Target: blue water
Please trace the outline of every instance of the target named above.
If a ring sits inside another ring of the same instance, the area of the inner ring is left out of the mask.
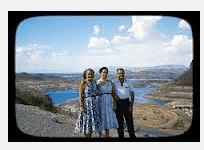
[[[65,102],[65,101],[73,99],[79,97],[79,92],[76,90],[62,90],[58,91],[53,91],[47,92],[44,94],[49,94],[52,99],[54,104],[59,104]]]
[[[168,103],[166,101],[158,100],[151,99],[145,98],[145,95],[149,92],[156,89],[156,87],[135,87],[134,89],[134,93],[135,97],[134,101],[136,104],[143,103],[151,103],[159,105],[163,105]]]
[[[159,105],[163,105],[167,103],[167,102],[161,100],[157,100],[145,98],[145,96],[148,92],[157,89],[154,87],[135,87],[134,89],[135,101],[134,99],[135,103],[135,104],[144,103],[151,103]],[[79,94],[77,90],[65,90],[61,91],[56,91],[50,92],[46,92],[46,94],[50,94],[51,97],[54,102],[52,103],[56,104],[59,104],[72,99],[77,99],[79,96]]]

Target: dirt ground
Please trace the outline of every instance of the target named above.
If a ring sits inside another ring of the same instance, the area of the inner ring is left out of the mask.
[[[134,119],[137,123],[138,124],[145,126],[148,126],[157,129],[162,130],[173,133],[174,134],[181,134],[186,132],[190,128],[192,119],[192,116],[188,116],[183,110],[173,109],[172,105],[169,104],[160,106],[159,105],[149,104],[137,104],[139,105],[135,105],[133,109],[133,115]]]
[[[185,133],[190,128],[192,120],[192,116],[193,116],[192,112],[189,113],[190,115],[186,112],[192,111],[192,109],[176,108],[176,109],[173,107],[177,106],[181,106],[185,105],[188,106],[192,106],[192,98],[188,98],[181,96],[179,98],[175,97],[167,97],[168,95],[172,96],[176,95],[173,93],[176,92],[176,94],[181,91],[181,89],[176,89],[176,87],[175,86],[169,87],[166,88],[164,84],[161,84],[159,89],[156,90],[151,92],[149,96],[154,99],[160,99],[166,101],[168,101],[168,104],[164,105],[157,105],[149,103],[142,103],[134,105],[133,112],[134,121],[136,125],[151,127],[155,129],[171,133],[175,135],[177,135]],[[70,101],[70,102],[60,107],[63,107],[63,110],[68,111],[75,112],[74,108],[78,108],[78,101]],[[182,88],[182,92],[187,94],[192,91],[189,91],[185,90]]]
[[[170,133],[174,135],[177,135],[182,134],[186,131],[188,131],[188,130],[191,125],[192,120],[192,116],[188,116],[183,109],[173,109],[174,102],[164,105],[156,105],[148,103],[143,103],[134,105],[133,110],[133,116],[134,122],[136,126],[142,126],[151,127],[155,129]],[[66,106],[60,106],[60,108],[64,108],[62,110],[72,112],[72,114],[76,110],[72,108],[77,108],[78,106],[78,101],[71,101],[68,103],[64,105]],[[67,122],[64,119],[63,122]]]

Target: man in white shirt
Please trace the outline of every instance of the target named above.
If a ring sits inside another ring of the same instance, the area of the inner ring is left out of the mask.
[[[117,70],[117,79],[113,81],[114,86],[116,95],[114,99],[115,99],[116,103],[116,115],[118,123],[119,126],[118,131],[119,138],[124,138],[124,117],[125,119],[128,127],[128,131],[130,138],[136,138],[134,132],[134,128],[132,115],[134,100],[134,92],[130,83],[126,80],[125,79],[125,73],[124,69],[120,68],[118,69]]]

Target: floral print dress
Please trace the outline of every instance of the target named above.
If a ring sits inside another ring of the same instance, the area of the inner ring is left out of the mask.
[[[107,80],[107,83],[104,83],[99,80],[98,79],[97,85],[98,83],[99,97],[100,110],[101,118],[101,129],[103,130],[116,129],[118,127],[118,123],[117,121],[115,112],[113,110],[113,99],[111,94],[112,92],[112,88],[111,81],[109,80]]]
[[[87,83],[85,87],[84,94],[84,98],[83,107],[85,107],[85,111],[84,112],[79,114],[78,121],[75,128],[77,132],[82,132],[87,134],[91,133],[95,133],[101,131],[101,123],[99,107],[98,98],[98,91],[97,86],[95,82],[90,83],[88,80]]]

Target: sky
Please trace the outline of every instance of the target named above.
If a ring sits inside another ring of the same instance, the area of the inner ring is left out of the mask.
[[[96,68],[106,66],[149,67],[163,65],[184,65],[188,68],[193,57],[193,46],[192,31],[190,26],[187,21],[176,17],[158,16],[60,16],[51,16],[47,17],[35,17],[24,20],[18,26],[16,34],[15,52],[15,66],[16,72],[39,73],[74,73],[81,72],[88,68]]]

